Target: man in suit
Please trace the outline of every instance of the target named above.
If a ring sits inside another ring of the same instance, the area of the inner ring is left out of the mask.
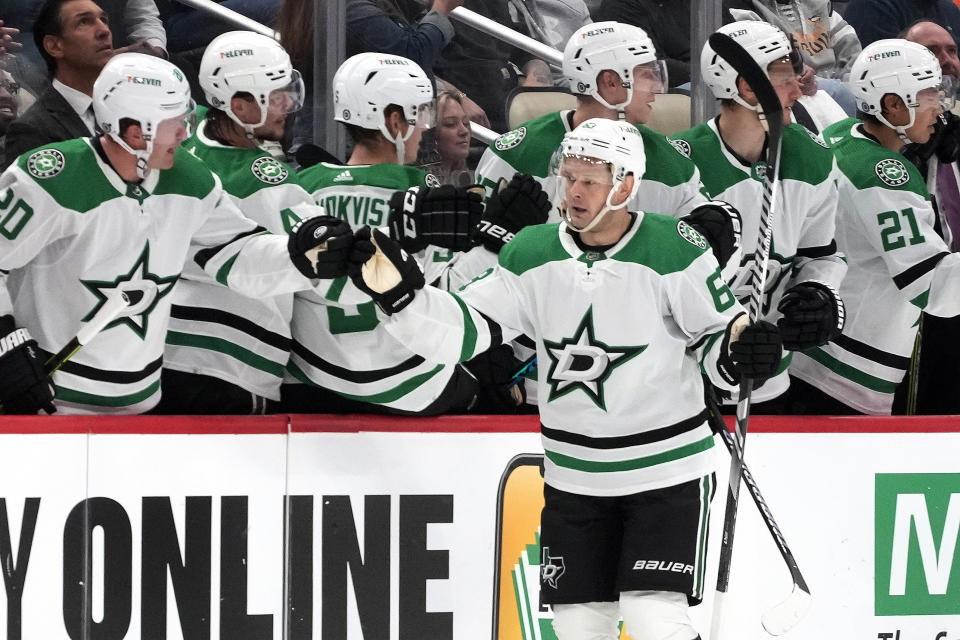
[[[94,119],[91,106],[93,85],[102,68],[115,52],[112,45],[112,34],[104,11],[93,0],[45,0],[33,28],[34,40],[46,63],[52,84],[22,116],[10,124],[7,134],[3,167],[10,165],[19,155],[36,147],[52,142],[94,135]]]

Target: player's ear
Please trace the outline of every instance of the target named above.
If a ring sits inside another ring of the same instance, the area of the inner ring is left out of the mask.
[[[887,120],[894,124],[900,124],[894,120],[900,120],[902,115],[907,122],[909,118],[905,104],[900,97],[894,94],[885,94],[881,100],[881,112]]]
[[[142,128],[139,123],[134,122],[127,125],[122,131],[121,136],[128,145],[133,149],[146,149],[146,143],[143,138]]]
[[[755,94],[741,75],[737,79],[737,87],[739,94],[744,100],[746,102],[751,105],[756,105],[758,101]]]
[[[628,174],[620,183],[611,202],[616,207],[624,206],[626,204],[634,185],[635,179],[634,174]]]

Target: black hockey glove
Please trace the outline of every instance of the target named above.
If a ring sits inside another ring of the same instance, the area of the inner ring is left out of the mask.
[[[706,238],[721,268],[725,267],[728,261],[734,254],[740,245],[742,224],[741,216],[737,209],[725,202],[714,200],[697,207],[686,216],[681,219],[692,227]]]
[[[775,374],[780,363],[782,355],[781,339],[777,327],[771,323],[764,321],[745,325],[736,340],[731,341],[732,328],[743,322],[744,313],[728,325],[721,346],[721,353],[717,364],[728,381],[735,383],[740,381],[742,377],[753,378],[758,386]]]
[[[480,388],[480,405],[474,409],[481,413],[514,413],[525,403],[526,395],[523,376],[514,381],[514,376],[523,366],[523,362],[514,357],[513,350],[510,346],[501,344],[462,364],[476,378]]]
[[[552,204],[539,183],[530,175],[517,173],[503,188],[491,195],[487,202],[483,217],[479,225],[480,243],[489,250],[497,254],[522,229],[527,226],[545,223]]]
[[[347,260],[354,240],[349,224],[342,219],[330,216],[316,216],[297,223],[292,229],[288,237],[288,251],[293,263],[300,272],[308,278],[331,279],[346,275]]]
[[[4,414],[36,414],[41,408],[50,413],[57,411],[53,405],[54,387],[44,369],[42,355],[36,342],[25,328],[16,328],[13,317],[9,315],[0,317],[0,403]]]
[[[403,249],[411,253],[416,253],[431,245],[457,251],[465,251],[471,248],[478,224],[483,213],[482,199],[478,193],[450,185],[443,185],[435,188],[418,186],[394,193],[391,198],[388,222],[391,238],[398,241]]]
[[[355,239],[348,263],[348,273],[355,285],[360,289],[368,293],[381,310],[388,315],[398,312],[410,303],[414,298],[416,290],[421,289],[425,284],[424,276],[415,258],[402,249],[399,244],[378,230],[371,230],[367,225],[356,231]]]
[[[840,335],[844,326],[845,312],[843,303],[837,292],[827,284],[816,281],[804,281],[787,290],[778,305],[778,310],[784,315],[777,322],[783,342],[784,348],[793,351],[800,351],[825,344]]]

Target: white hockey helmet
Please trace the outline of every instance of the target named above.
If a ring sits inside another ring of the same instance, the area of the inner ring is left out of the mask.
[[[142,179],[147,173],[147,162],[153,149],[153,145],[163,123],[170,121],[186,124],[188,136],[192,127],[195,106],[190,94],[190,87],[183,73],[173,64],[161,58],[139,53],[123,53],[113,57],[105,65],[94,84],[92,102],[95,118],[101,129],[124,149],[137,157],[137,172]],[[130,147],[121,135],[121,122],[124,118],[139,122],[147,149],[137,150]]]
[[[432,127],[435,121],[435,98],[432,84],[424,71],[413,61],[400,56],[371,52],[365,52],[350,57],[338,68],[333,80],[334,120],[366,129],[378,130],[397,147],[398,163],[403,163],[404,144],[418,126],[425,128]],[[405,134],[393,137],[386,124],[385,109],[391,105],[402,107],[404,118],[409,125]]]
[[[770,64],[785,57],[790,58],[794,65],[802,64],[802,60],[788,36],[780,29],[766,22],[751,20],[744,20],[722,26],[716,31],[730,37],[743,47],[765,72]],[[740,95],[737,85],[739,74],[731,65],[714,51],[708,41],[704,45],[701,54],[701,76],[716,98],[732,100],[751,110],[756,110],[755,106],[748,105]]]
[[[566,188],[570,178],[564,175],[562,160],[557,182],[558,191],[555,200],[559,205],[561,215],[568,225],[580,232],[589,231],[611,210],[622,207],[636,196],[645,170],[645,152],[642,136],[637,127],[624,121],[601,118],[593,118],[587,120],[565,135],[560,147],[562,158],[575,158],[591,164],[603,164],[609,166],[612,183],[603,208],[584,228],[577,228],[573,226],[566,207]],[[615,205],[612,201],[618,188],[628,175],[632,175],[634,180],[632,189],[627,198]]]
[[[607,108],[620,109],[630,102],[633,94],[634,70],[638,65],[650,65],[659,81],[661,93],[665,91],[668,84],[665,64],[657,58],[654,44],[644,30],[632,25],[611,21],[586,24],[573,33],[568,40],[563,53],[563,72],[573,93],[592,96]],[[598,75],[605,70],[613,71],[619,76],[624,87],[628,89],[626,102],[610,105],[598,92]]]
[[[290,57],[280,43],[270,37],[250,31],[233,31],[217,36],[205,49],[199,69],[199,82],[210,105],[225,112],[230,118],[244,129],[252,139],[254,129],[262,126],[268,117],[268,109],[275,103],[287,113],[299,110],[304,102],[304,85],[299,72],[292,68]],[[260,107],[260,121],[254,124],[244,123],[235,115],[230,106],[231,100],[237,92],[250,93]]]
[[[910,142],[905,131],[915,123],[916,109],[920,104],[920,95],[924,90],[936,89],[941,107],[946,110],[952,107],[953,93],[948,87],[944,87],[944,81],[938,60],[932,52],[923,45],[900,39],[884,39],[872,43],[862,50],[852,66],[849,81],[849,86],[855,97],[858,110],[874,116],[885,125],[896,131],[902,140]],[[883,116],[882,97],[891,93],[900,97],[909,110],[910,116],[909,124],[902,126],[893,125]]]

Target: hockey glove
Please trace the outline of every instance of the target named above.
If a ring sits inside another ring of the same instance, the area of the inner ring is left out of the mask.
[[[457,251],[465,251],[471,248],[476,228],[483,213],[482,199],[478,193],[450,185],[444,185],[437,187],[414,187],[394,193],[390,200],[390,210],[388,222],[391,238],[398,241],[401,247],[410,253],[416,253],[431,245]]]
[[[489,250],[497,254],[522,229],[527,226],[545,223],[552,204],[539,183],[530,175],[517,173],[504,187],[491,195],[487,202],[483,217],[479,225],[480,243]]]
[[[816,281],[805,281],[787,289],[777,308],[784,315],[777,322],[783,342],[784,348],[794,351],[800,351],[825,344],[840,335],[844,326],[845,312],[843,303],[837,292],[827,284]]]
[[[462,364],[476,378],[480,388],[480,405],[474,409],[482,413],[515,413],[526,399],[523,376],[514,381],[514,376],[523,366],[523,362],[514,357],[512,346],[500,344]]]
[[[332,279],[346,275],[347,260],[354,240],[349,224],[342,219],[330,216],[316,216],[297,223],[292,229],[288,237],[288,251],[294,265],[305,276],[312,279]]]
[[[356,286],[370,295],[381,310],[388,315],[398,312],[413,300],[417,289],[421,289],[425,284],[424,276],[414,257],[401,248],[399,244],[378,230],[372,230],[365,226],[356,232],[355,239],[348,266],[348,273]]]
[[[757,387],[777,372],[782,356],[782,347],[781,340],[777,326],[763,320],[748,325],[745,314],[741,314],[727,326],[721,348],[721,354],[718,360],[718,365],[725,378],[732,382],[738,382],[744,377],[755,379]]]
[[[725,267],[730,258],[734,255],[741,242],[742,219],[737,209],[725,202],[717,200],[713,200],[696,208],[686,216],[681,219],[699,232],[708,242],[721,268]]]
[[[35,414],[41,409],[53,414],[56,410],[53,404],[54,388],[44,369],[42,356],[37,343],[25,328],[16,328],[13,317],[8,315],[0,317],[0,377],[0,403],[4,414]]]

